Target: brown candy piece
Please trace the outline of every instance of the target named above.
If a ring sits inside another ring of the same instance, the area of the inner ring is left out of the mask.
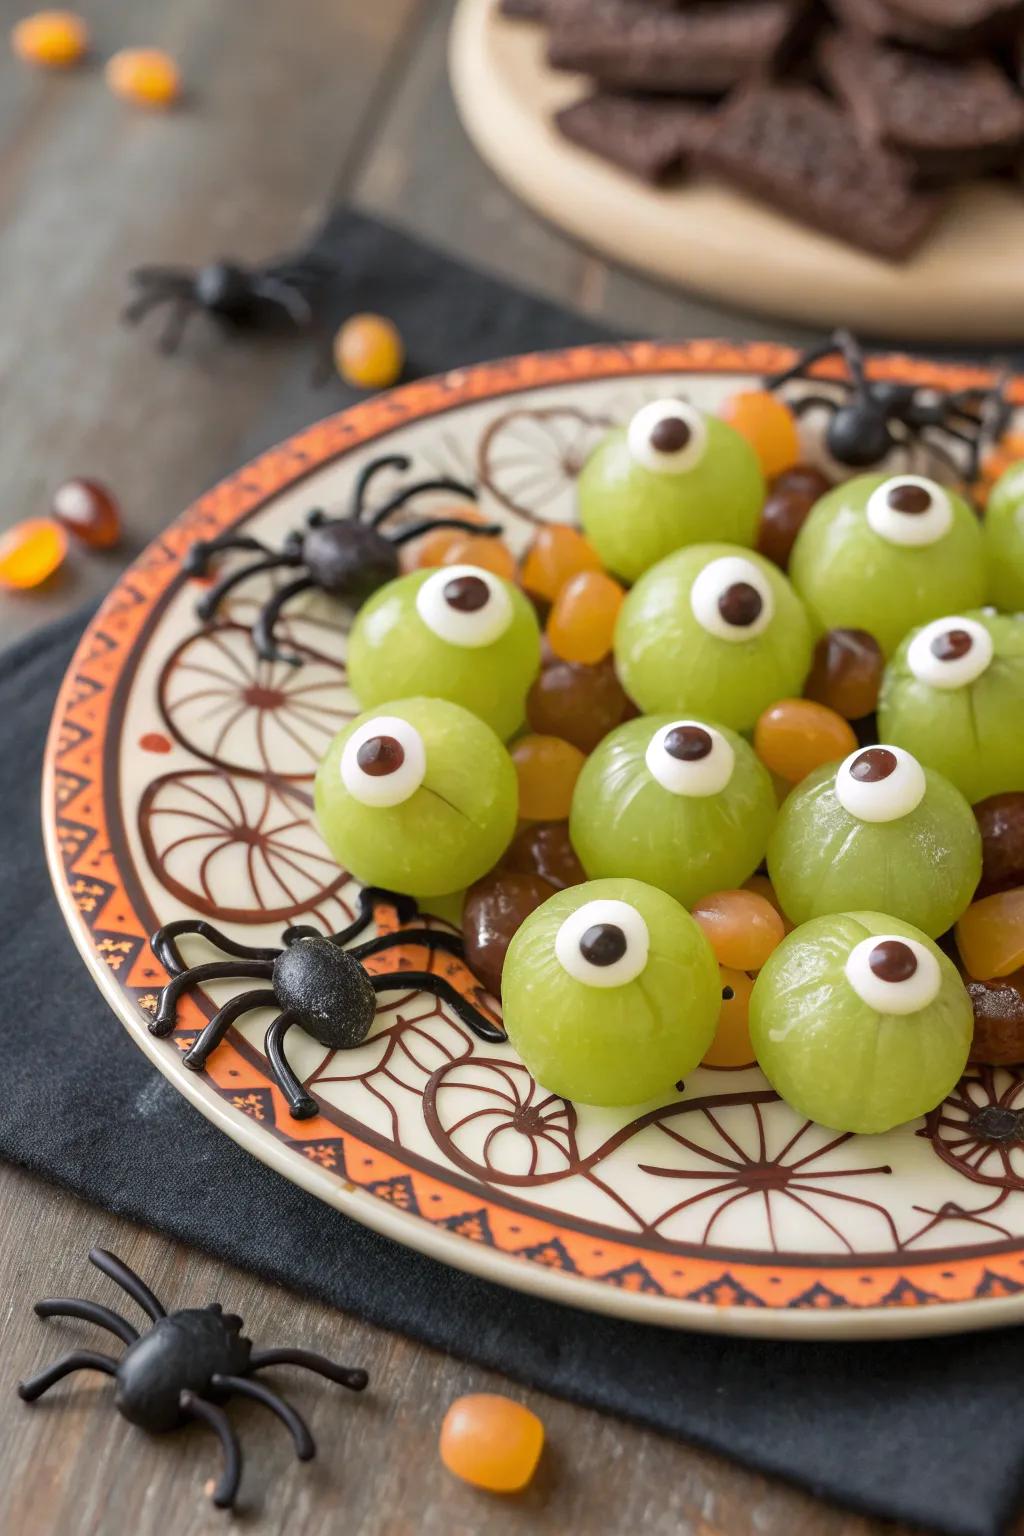
[[[519,873],[538,875],[557,889],[564,889],[585,882],[586,875],[572,847],[567,822],[540,822],[524,826],[514,839],[502,861],[502,868]]]
[[[98,481],[77,477],[64,482],[54,493],[51,504],[52,516],[69,532],[90,548],[100,550],[113,548],[120,541],[122,528],[120,512],[116,498]]]
[[[811,670],[805,686],[805,696],[828,707],[850,720],[859,720],[872,713],[876,707],[885,664],[883,654],[874,637],[864,630],[849,628],[838,628],[829,631],[820,638],[816,646]]]
[[[809,496],[815,501],[824,496],[832,487],[832,482],[827,475],[815,466],[807,464],[796,464],[776,476],[771,485],[772,490]]]
[[[800,489],[780,489],[777,483],[769,493],[762,509],[757,542],[757,550],[784,571],[788,569],[788,564],[796,538],[818,497]]]
[[[508,947],[515,933],[528,916],[555,892],[555,887],[539,875],[498,870],[480,880],[468,890],[463,910],[462,927],[466,961],[470,969],[495,997],[500,997],[501,975]]]
[[[982,837],[983,869],[976,898],[1024,885],[1024,792],[1006,792],[989,797],[973,807]]]
[[[970,1054],[971,1061],[993,1065],[1007,1065],[1024,1062],[1024,969],[994,981],[978,981],[964,974],[964,980],[974,1009],[974,1034]]]
[[[527,720],[532,730],[539,734],[556,736],[568,741],[585,753],[589,753],[613,729],[634,713],[633,707],[617,678],[611,656],[596,665],[587,665],[559,660],[544,665],[527,698]]]

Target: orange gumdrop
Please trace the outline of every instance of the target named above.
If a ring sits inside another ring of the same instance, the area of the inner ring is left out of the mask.
[[[440,566],[444,561],[444,557],[453,544],[466,536],[464,530],[449,528],[438,528],[402,547],[400,557],[403,570]],[[463,503],[449,505],[439,505],[431,508],[430,516],[457,518],[466,523],[486,523],[484,515],[475,505]]]
[[[560,738],[543,735],[526,735],[513,745],[511,755],[519,783],[519,815],[523,820],[560,821],[568,818],[576,781],[586,758],[579,749]]]
[[[784,401],[770,391],[754,390],[738,392],[727,399],[720,410],[721,417],[750,442],[757,455],[765,478],[772,479],[799,462],[801,454],[799,435],[795,417]]]
[[[744,882],[743,889],[754,893],[764,898],[778,913],[783,923],[786,933],[792,931],[793,926],[782,910],[777,895],[771,882],[767,875],[755,874]]]
[[[564,661],[595,665],[611,652],[616,621],[625,596],[623,588],[611,577],[600,571],[583,571],[571,578],[562,588],[554,602],[546,628],[547,637],[553,653]]]
[[[0,585],[18,589],[31,589],[41,584],[59,568],[67,554],[67,536],[59,525],[47,518],[33,518],[17,524],[0,538]]]
[[[989,896],[973,903],[960,918],[955,929],[956,942],[965,968],[973,979],[984,981],[1008,975],[1024,965],[1024,886]]]
[[[461,1396],[450,1405],[442,1424],[439,1442],[441,1460],[448,1471],[465,1482],[493,1492],[516,1492],[527,1485],[535,1472],[544,1443],[544,1427],[539,1417],[523,1405],[499,1394],[480,1393]]]
[[[844,758],[858,746],[857,737],[847,720],[827,706],[806,699],[783,699],[765,710],[756,723],[754,733],[755,751],[770,771],[790,784],[796,783],[822,764]]]
[[[47,10],[23,18],[14,25],[11,34],[12,51],[23,61],[44,68],[68,68],[79,62],[88,50],[89,42],[88,29],[83,19],[75,13],[67,10]]]
[[[441,565],[465,564],[482,568],[510,582],[515,582],[518,572],[517,564],[513,554],[499,537],[461,534],[448,547],[440,561]]]
[[[117,96],[136,105],[161,109],[171,105],[179,98],[181,90],[180,76],[174,60],[163,50],[156,48],[127,48],[113,55],[107,63],[105,76],[109,89]]]
[[[749,890],[739,889],[713,893],[700,899],[693,909],[692,915],[707,937],[720,964],[742,971],[755,971],[761,968],[784,937],[785,931],[783,921],[779,913],[765,897]]]
[[[404,345],[397,327],[386,317],[370,313],[361,313],[348,317],[334,337],[333,350],[336,368],[345,382],[359,389],[386,389],[397,383],[403,371],[405,359]]]
[[[574,576],[584,571],[599,571],[603,569],[600,558],[582,534],[565,525],[553,524],[541,528],[525,557],[522,568],[522,582],[527,591],[552,603],[565,584]]]
[[[750,1065],[756,1060],[749,1033],[749,1001],[753,986],[752,980],[744,971],[722,966],[720,972],[722,987],[722,1002],[715,1037],[703,1059],[703,1066],[723,1068],[736,1068]]]

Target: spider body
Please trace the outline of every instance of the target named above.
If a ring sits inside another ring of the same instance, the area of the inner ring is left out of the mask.
[[[233,1023],[249,1011],[269,1006],[277,1014],[266,1031],[265,1048],[269,1067],[287,1101],[292,1118],[307,1119],[319,1112],[316,1104],[292,1071],[283,1047],[288,1030],[297,1025],[324,1047],[334,1050],[353,1048],[364,1042],[373,1024],[378,993],[397,990],[424,990],[448,1003],[471,1030],[488,1043],[505,1041],[505,1031],[442,976],[431,970],[417,971],[401,964],[394,972],[371,973],[361,964],[365,959],[414,945],[462,958],[462,941],[457,935],[421,928],[400,928],[382,933],[348,951],[343,946],[364,931],[381,908],[390,910],[401,924],[416,917],[416,903],[410,898],[367,887],[360,893],[359,916],[345,929],[329,938],[306,926],[287,928],[280,948],[258,948],[237,943],[204,920],[178,920],[159,929],[150,941],[153,951],[172,977],[161,992],[149,1031],[161,1038],[174,1030],[180,997],[203,983],[237,977],[265,981],[266,987],[243,991],[220,1008],[181,1058],[187,1069],[200,1072]],[[222,951],[226,959],[186,968],[176,942],[187,934],[203,937]]]
[[[399,549],[412,540],[441,527],[462,530],[472,534],[500,534],[499,525],[484,525],[451,515],[428,517],[403,525],[398,532],[387,534],[383,524],[415,496],[429,492],[442,492],[473,500],[474,488],[445,476],[415,482],[392,495],[372,513],[366,512],[366,497],[372,480],[384,467],[406,472],[411,461],[403,455],[387,455],[367,463],[356,481],[349,516],[331,519],[319,508],[308,513],[305,526],[289,534],[278,552],[249,535],[230,533],[193,544],[183,565],[186,575],[204,576],[217,556],[228,551],[248,551],[258,557],[224,577],[197,602],[197,613],[204,622],[212,619],[226,595],[251,576],[279,569],[293,569],[303,573],[279,588],[264,604],[252,628],[253,644],[262,659],[301,665],[301,657],[278,648],[274,629],[286,605],[301,593],[317,589],[355,608],[399,573]]]
[[[357,1392],[367,1385],[366,1371],[342,1366],[312,1352],[290,1347],[257,1351],[242,1333],[242,1319],[223,1311],[219,1303],[167,1313],[156,1296],[135,1272],[108,1251],[96,1248],[89,1253],[90,1261],[119,1285],[146,1313],[152,1325],[141,1334],[126,1317],[99,1303],[83,1298],[46,1298],[34,1304],[37,1315],[82,1318],[119,1337],[127,1346],[120,1358],[89,1350],[74,1350],[17,1387],[21,1399],[32,1402],[65,1376],[83,1369],[110,1375],[115,1381],[114,1405],[126,1420],[151,1433],[169,1432],[194,1419],[204,1423],[219,1437],[223,1455],[223,1472],[211,1496],[217,1507],[229,1507],[235,1502],[243,1464],[238,1441],[223,1404],[234,1395],[252,1398],[273,1412],[290,1432],[298,1459],[309,1460],[315,1453],[315,1443],[305,1422],[283,1397],[250,1377],[265,1367],[281,1364],[301,1365]]]

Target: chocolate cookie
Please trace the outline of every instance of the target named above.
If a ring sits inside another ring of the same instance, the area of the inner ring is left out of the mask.
[[[567,138],[647,182],[657,184],[686,168],[708,129],[712,109],[693,101],[677,101],[664,97],[628,97],[599,92],[574,104],[555,115],[555,124]]]
[[[697,164],[808,224],[889,260],[902,260],[920,243],[942,206],[937,196],[914,189],[905,162],[882,146],[867,146],[859,139],[847,114],[812,90],[799,86],[763,86],[739,93],[717,115],[699,153]]]
[[[937,52],[957,52],[966,46],[973,46],[1006,28],[1023,9],[1020,0],[946,0],[827,0],[837,18],[852,28],[879,39],[886,39]]]

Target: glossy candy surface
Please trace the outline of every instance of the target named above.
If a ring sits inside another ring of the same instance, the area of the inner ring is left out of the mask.
[[[548,602],[553,602],[567,582],[573,577],[585,571],[601,572],[602,562],[596,551],[584,537],[574,529],[560,524],[548,524],[539,529],[522,563],[521,578],[525,589]]]
[[[624,598],[623,589],[615,580],[604,573],[595,571],[576,574],[562,587],[552,606],[546,628],[547,639],[554,654],[562,660],[593,665],[603,660],[611,652],[617,618]]]
[[[750,1065],[755,1059],[749,1031],[749,1006],[754,982],[745,972],[722,966],[720,970],[721,992],[721,1005],[715,1036],[702,1061],[705,1066],[720,1068],[736,1068]]]
[[[521,828],[513,840],[502,861],[502,868],[522,873],[539,875],[556,889],[563,889],[583,882],[587,878],[570,841],[568,823],[564,821],[531,823]]]
[[[748,889],[716,891],[700,899],[692,909],[692,914],[708,938],[720,964],[742,972],[759,970],[786,934],[783,919],[773,905],[762,895]]]
[[[526,917],[554,893],[555,887],[538,875],[502,869],[479,880],[467,892],[462,914],[462,928],[466,961],[469,967],[495,997],[500,996],[501,975],[506,953],[512,938]]]
[[[764,709],[780,698],[799,695],[810,666],[813,646],[810,624],[802,605],[782,573],[769,561],[750,551],[723,544],[704,544],[677,551],[641,577],[624,602],[616,629],[615,652],[617,671],[627,692],[645,712],[692,714],[722,721],[735,730],[749,730]],[[737,622],[726,622],[726,612]]]
[[[957,947],[965,968],[971,977],[983,982],[1008,975],[1024,966],[1024,886],[987,896],[969,906],[956,925]]]
[[[717,537],[750,547],[755,542],[765,484],[755,452],[747,441],[728,424],[677,401],[661,401],[641,408],[627,427],[613,430],[586,462],[578,482],[578,505],[584,531],[610,572],[631,583],[674,550]]]
[[[542,1421],[528,1408],[502,1395],[481,1393],[460,1397],[451,1404],[442,1423],[439,1445],[440,1457],[447,1470],[465,1482],[494,1493],[513,1493],[525,1487],[533,1477],[545,1441]]]
[[[688,907],[708,893],[738,887],[760,864],[777,810],[770,778],[746,741],[728,728],[691,718],[684,722],[674,715],[644,716],[618,727],[591,754],[581,772],[573,798],[570,831],[573,844],[590,879],[623,875],[660,887]],[[690,793],[685,783],[687,770],[710,764],[722,757],[725,780],[711,794],[703,784]],[[672,782],[678,773],[680,784],[668,788],[658,774]]]
[[[830,708],[848,720],[860,720],[876,710],[885,666],[884,656],[876,640],[866,630],[839,628],[827,631],[817,642],[811,669],[804,690],[807,697]]]
[[[320,764],[315,783],[316,817],[321,832],[335,860],[361,881],[422,898],[464,890],[492,869],[512,838],[516,820],[516,778],[508,754],[495,733],[472,713],[449,701],[432,698],[413,698],[389,703],[352,721],[332,742]]]
[[[612,730],[630,714],[632,706],[617,677],[612,659],[608,657],[597,665],[587,666],[557,660],[543,667],[528,695],[526,707],[527,720],[532,730],[538,734],[560,736],[588,754]]]
[[[452,546],[465,539],[466,535],[458,529],[446,528],[436,528],[403,547],[400,552],[402,571],[438,567],[443,563]],[[477,506],[460,501],[447,505],[437,502],[432,509],[432,515],[439,517],[456,517],[463,522],[482,524],[487,521]]]
[[[557,893],[527,918],[508,947],[502,986],[503,1018],[512,1044],[539,1083],[553,1093],[585,1103],[611,1106],[639,1103],[666,1092],[698,1064],[713,1040],[721,1004],[721,976],[710,945],[686,910],[666,893],[632,879],[598,880]]]
[[[823,764],[844,759],[857,745],[857,738],[847,720],[826,706],[807,699],[783,699],[772,705],[759,716],[754,731],[754,746],[759,757],[770,771],[789,783],[797,784],[809,773]]]
[[[792,411],[775,392],[764,390],[748,390],[734,393],[720,406],[719,415],[749,442],[757,455],[764,476],[769,480],[796,465],[801,451],[797,422]]]
[[[817,498],[812,492],[775,486],[770,489],[762,508],[756,544],[758,551],[784,571],[788,570],[793,545]]]
[[[117,96],[136,105],[156,109],[161,109],[174,105],[181,93],[181,83],[177,67],[173,59],[164,51],[156,48],[128,48],[114,54],[106,65],[105,76],[108,87]]]
[[[969,977],[964,977],[974,1013],[974,1035],[971,1048],[971,1060],[994,1065],[1006,1065],[1024,1062],[1024,969],[993,981],[979,981]]]
[[[966,1065],[973,1029],[972,1005],[955,966],[922,931],[891,916],[877,912],[853,911],[817,918],[787,936],[757,977],[750,1003],[750,1033],[758,1062],[774,1088],[799,1113],[839,1132],[880,1133],[933,1109],[953,1088]],[[934,994],[924,1006],[907,1011],[884,1011],[864,997],[851,980],[852,958],[861,944],[870,956],[864,990],[880,1002],[891,989],[893,1008],[903,1008],[908,993],[926,971],[931,973]],[[881,955],[872,939],[886,940]]]
[[[67,68],[79,62],[89,49],[89,33],[84,19],[70,10],[46,10],[23,18],[14,25],[11,32],[11,45],[15,54],[26,63],[45,68]]]
[[[120,511],[116,500],[106,487],[93,480],[74,477],[60,485],[54,493],[51,504],[52,515],[65,528],[85,545],[93,549],[102,550],[115,547],[120,540],[122,531]]]
[[[514,555],[499,537],[468,534],[457,534],[447,547],[438,563],[443,566],[464,564],[487,570],[508,582],[513,583],[517,575],[517,567]]]
[[[46,518],[32,518],[19,523],[0,536],[0,586],[18,589],[30,589],[41,584],[59,568],[67,554],[67,538],[65,532],[56,522]]]
[[[476,713],[505,740],[524,722],[526,696],[540,666],[540,632],[532,605],[518,588],[491,575],[487,581],[474,574],[475,566],[416,570],[389,582],[373,594],[356,615],[349,638],[347,661],[350,684],[362,707],[371,707],[389,698],[421,695],[446,699]],[[494,637],[480,644],[480,637],[491,633]]]
[[[989,573],[989,595],[998,608],[1011,612],[1024,611],[1024,460],[1008,467],[993,487],[988,499],[983,526]]]
[[[576,784],[585,761],[583,753],[569,742],[557,737],[532,734],[517,739],[511,750],[512,760],[518,782],[518,798],[519,816],[524,820],[559,821],[568,817]]]
[[[398,382],[404,366],[404,347],[398,329],[390,319],[373,313],[360,313],[349,317],[340,327],[334,338],[333,351],[337,371],[346,383],[358,389],[375,390],[388,388]]]
[[[983,873],[978,892],[980,896],[1016,886],[1024,886],[1024,792],[1010,792],[989,797],[974,806],[974,812],[982,838]]]

